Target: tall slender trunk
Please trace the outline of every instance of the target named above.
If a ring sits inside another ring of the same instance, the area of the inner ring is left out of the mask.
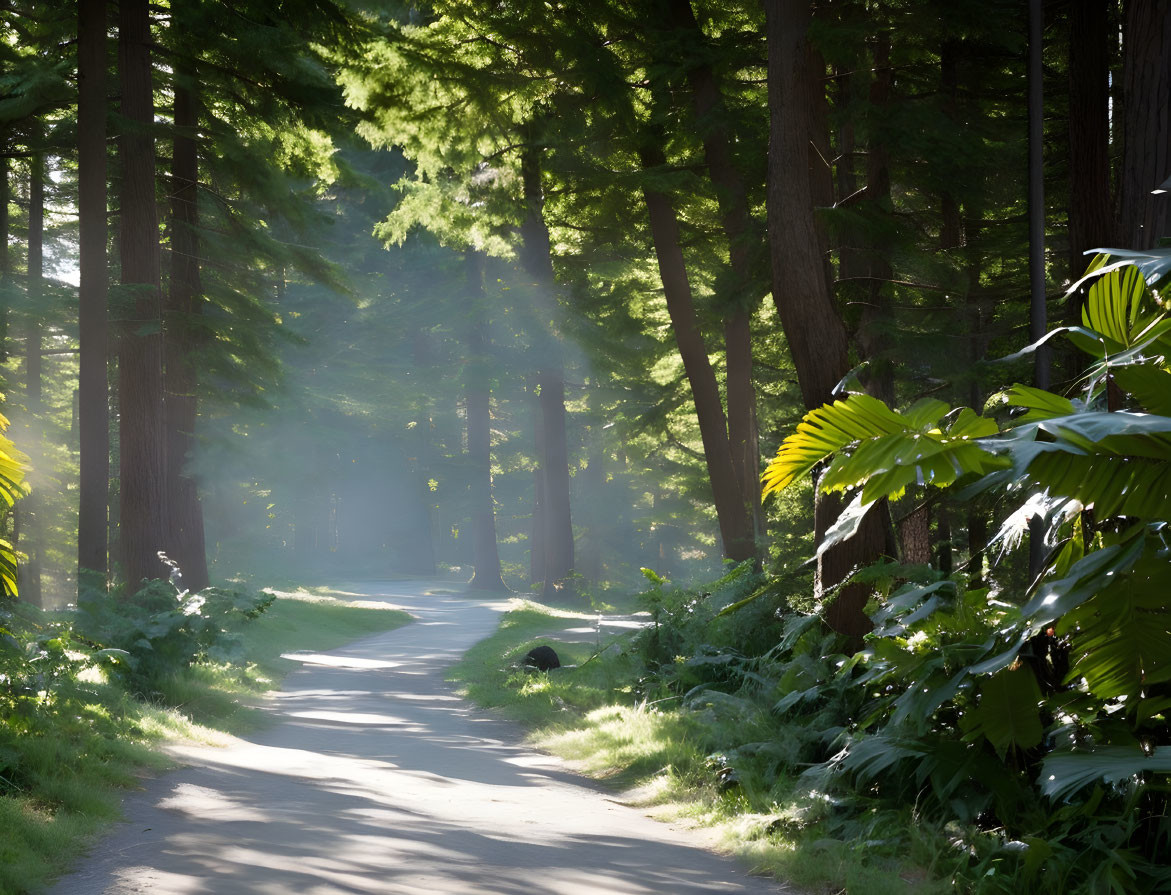
[[[546,515],[544,464],[544,425],[541,412],[536,378],[532,376],[526,389],[531,398],[531,410],[533,422],[533,446],[538,465],[533,474],[534,479],[532,524],[529,543],[530,549],[530,580],[533,585],[545,582],[547,528]]]
[[[872,232],[866,238],[866,282],[864,306],[860,321],[859,342],[867,363],[866,390],[890,405],[895,402],[895,394],[890,333],[894,326],[890,286],[892,271],[888,258],[890,247],[881,240],[876,240]],[[889,169],[889,154],[881,123],[888,113],[892,76],[890,61],[890,34],[883,30],[877,33],[874,40],[873,61],[874,72],[869,95],[871,121],[867,143],[866,204],[870,210],[872,228],[877,228],[882,221],[881,233],[888,233],[891,214],[891,185]]]
[[[1171,175],[1171,90],[1171,10],[1165,0],[1127,0],[1125,6],[1123,87],[1124,125],[1122,162],[1120,166],[1120,225],[1119,240],[1121,247],[1139,249],[1154,248],[1160,238],[1171,235],[1171,188],[1163,186],[1164,193],[1152,195]]]
[[[645,185],[643,189],[660,276],[677,346],[692,393],[725,556],[736,561],[754,558],[756,554],[754,534],[732,458],[732,450],[718,384],[699,325],[680,241],[678,220],[671,197]],[[640,152],[642,168],[652,170],[665,165],[665,157],[657,145],[648,142]]]
[[[107,17],[105,0],[79,0],[79,56],[78,145],[80,273],[79,304],[79,380],[78,413],[80,467],[79,474],[78,587],[105,590],[108,573],[109,429],[107,292],[108,288],[107,252],[106,47]]]
[[[11,195],[9,159],[0,157],[0,362],[7,361],[9,354],[9,321],[11,310],[10,305],[12,284],[11,279],[11,259],[9,247],[9,240],[11,227],[9,215],[9,203]]]
[[[768,46],[768,96],[770,116],[767,205],[770,255],[772,260],[773,296],[794,364],[804,403],[811,410],[832,399],[834,388],[848,370],[847,333],[830,293],[827,272],[813,210],[813,190],[809,168],[809,148],[812,138],[812,92],[823,89],[823,71],[815,68],[815,57],[809,51],[807,32],[811,12],[809,0],[764,0]],[[818,562],[817,591],[819,598],[844,579],[855,566],[873,561],[885,551],[887,539],[883,518],[872,511],[857,536],[821,555]],[[827,623],[858,643],[871,624],[862,610],[870,594],[866,587],[851,585],[840,590],[826,609]],[[819,544],[840,511],[840,499],[819,494],[815,508],[815,541]]]
[[[484,311],[482,258],[474,249],[467,249],[466,254],[468,309],[467,351],[465,383],[467,446],[471,469],[471,518],[474,542],[474,574],[468,586],[478,590],[504,591],[495,526],[495,514],[492,491],[491,452],[490,391],[488,369],[488,341]]]
[[[751,314],[764,290],[755,280],[752,261],[753,229],[744,181],[735,164],[726,120],[728,111],[711,63],[701,61],[687,69],[697,121],[702,137],[707,168],[715,189],[723,231],[728,243],[732,283],[725,320],[726,386],[728,435],[732,462],[745,508],[751,520],[755,538],[763,538],[763,517],[760,500],[760,459],[755,390],[752,379],[753,360],[750,323]],[[698,44],[705,45],[706,39],[695,17],[690,0],[671,0],[671,13],[675,26]]]
[[[154,111],[150,48],[150,13],[148,0],[121,0],[119,12],[120,87],[123,131],[119,138],[122,169],[119,246],[122,284],[119,306],[120,335],[118,349],[119,370],[120,540],[124,580],[132,593],[142,580],[162,577],[168,573],[156,554],[166,547],[164,538],[167,527],[164,465],[160,256],[157,210],[155,203],[155,153],[151,131]]]
[[[26,277],[29,311],[25,332],[25,371],[26,401],[29,424],[27,451],[33,471],[43,473],[43,353],[40,317],[43,294],[43,265],[45,158],[38,148],[30,161],[28,228]],[[29,495],[17,505],[17,512],[21,516],[19,528],[21,541],[18,546],[28,557],[19,570],[19,586],[22,597],[35,605],[43,605],[41,581],[41,552],[44,529],[41,518],[44,503],[35,481]],[[33,138],[40,142],[40,133]]]
[[[571,514],[566,423],[564,373],[556,334],[552,330],[537,334],[539,362],[537,371],[542,434],[541,472],[543,479],[544,516],[544,592],[548,594],[569,576],[574,568],[574,542]],[[521,229],[524,243],[523,262],[526,269],[536,282],[538,297],[545,311],[551,312],[556,306],[555,282],[547,227],[543,215],[544,196],[541,181],[540,147],[537,141],[536,127],[532,127],[522,157],[522,175],[527,214]],[[551,320],[551,313],[541,315]]]
[[[197,412],[197,376],[191,358],[198,341],[197,319],[202,309],[198,206],[198,159],[196,133],[198,125],[198,97],[194,62],[182,56],[176,64],[174,88],[174,129],[171,181],[171,269],[164,335],[165,386],[166,496],[170,522],[166,547],[170,558],[180,565],[183,587],[195,592],[209,586],[202,510],[195,481],[184,469],[193,446]],[[181,28],[187,3],[172,4],[176,26]]]
[[[1030,341],[1035,342],[1047,331],[1047,315],[1045,269],[1045,219],[1043,151],[1043,69],[1042,64],[1043,0],[1029,0],[1028,89],[1028,202],[1030,295]],[[1030,575],[1034,577],[1040,572],[1044,561],[1044,519],[1034,515],[1030,521],[1029,559]],[[1034,386],[1048,390],[1050,383],[1050,349],[1046,344],[1034,352]]]

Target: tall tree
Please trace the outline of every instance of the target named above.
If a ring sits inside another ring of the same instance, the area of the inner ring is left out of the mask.
[[[1153,248],[1161,238],[1171,235],[1171,189],[1166,182],[1171,179],[1171,113],[1168,102],[1171,91],[1171,8],[1161,0],[1127,0],[1124,9],[1122,100],[1123,108],[1123,151],[1119,172],[1120,241],[1122,246],[1135,249]]]
[[[163,418],[161,260],[155,190],[154,108],[151,57],[151,21],[149,0],[122,0],[119,7],[119,46],[122,131],[119,137],[121,172],[119,249],[121,262],[121,285],[117,311],[119,326],[118,354],[120,490],[120,547],[124,580],[132,592],[142,580],[161,577],[165,569],[157,554],[166,547],[165,467]]]
[[[474,543],[474,574],[469,586],[477,590],[492,591],[506,590],[502,577],[496,533],[494,501],[492,491],[491,446],[491,391],[488,364],[488,338],[484,307],[482,258],[475,250],[467,249],[466,256],[468,308],[465,407],[468,455],[471,465],[471,512]]]
[[[105,0],[80,0],[78,28],[78,154],[80,251],[79,324],[79,460],[78,585],[105,589],[108,570],[109,426],[107,316],[107,229],[106,68],[107,20]]]
[[[25,337],[25,399],[30,422],[29,455],[34,468],[40,469],[44,457],[42,424],[43,404],[43,335],[42,331],[44,280],[44,243],[46,160],[43,145],[43,128],[39,124],[33,128],[33,145],[29,168],[29,190],[26,278],[26,287],[29,312],[26,318]],[[27,558],[20,568],[20,590],[23,598],[36,605],[42,604],[41,570],[44,530],[43,510],[44,499],[34,486],[32,493],[18,505],[20,545]]]
[[[544,538],[544,593],[549,594],[569,576],[574,567],[574,540],[571,515],[566,424],[564,367],[554,331],[557,301],[548,230],[543,214],[544,202],[541,159],[543,148],[539,125],[534,122],[526,129],[528,138],[522,150],[521,170],[526,215],[521,225],[523,245],[522,260],[526,270],[535,280],[540,329],[536,334],[541,435],[540,468],[542,479]]]
[[[193,355],[198,340],[198,318],[202,309],[198,203],[199,177],[197,135],[199,102],[195,61],[190,55],[180,54],[175,65],[170,231],[171,263],[164,332],[165,396],[166,501],[170,520],[167,547],[170,558],[179,564],[184,586],[196,592],[209,584],[204,536],[203,515],[195,481],[188,470],[197,416],[197,378]],[[191,6],[186,0],[172,5],[172,26],[183,32]]]
[[[768,179],[768,225],[773,281],[773,296],[796,370],[801,394],[808,410],[833,399],[835,387],[848,370],[848,342],[845,327],[830,294],[814,213],[808,148],[812,139],[812,92],[823,89],[824,70],[814,70],[808,47],[810,0],[765,0],[768,47],[769,162]],[[855,537],[818,555],[817,592],[825,596],[857,566],[874,560],[886,549],[886,529],[878,512],[870,512]],[[862,609],[870,593],[866,587],[850,584],[839,591],[827,608],[827,620],[834,629],[858,640],[871,626]],[[839,498],[821,495],[815,509],[815,539],[819,544],[841,510]]]

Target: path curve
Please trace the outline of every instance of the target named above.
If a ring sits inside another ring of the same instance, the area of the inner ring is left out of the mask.
[[[566,771],[560,762],[519,745],[520,730],[458,699],[444,680],[444,671],[464,650],[496,629],[501,607],[420,582],[380,582],[346,586],[356,597],[390,602],[417,616],[414,623],[305,660],[273,700],[279,723],[257,735],[222,748],[185,745],[174,750],[187,767],[160,776],[124,800],[125,821],[97,843],[80,868],[57,883],[50,895],[369,895],[766,895],[788,890],[748,874],[739,862],[700,850],[698,835],[650,820],[637,810],[611,802],[595,783]]]

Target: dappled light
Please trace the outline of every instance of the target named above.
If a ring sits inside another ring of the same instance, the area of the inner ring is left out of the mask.
[[[168,751],[188,767],[129,797],[125,810],[133,820],[108,839],[87,870],[59,883],[57,895],[90,895],[112,884],[170,895],[220,895],[231,892],[326,892],[468,895],[530,895],[536,888],[564,895],[608,893],[688,895],[777,892],[776,886],[747,879],[741,868],[695,849],[695,840],[656,824],[599,793],[560,762],[517,745],[518,729],[457,699],[443,680],[444,668],[469,644],[493,628],[497,611],[460,598],[411,597],[401,591],[386,598],[407,603],[423,622],[449,619],[454,624],[414,625],[368,639],[304,665],[272,699],[274,728],[221,749],[178,744]]]

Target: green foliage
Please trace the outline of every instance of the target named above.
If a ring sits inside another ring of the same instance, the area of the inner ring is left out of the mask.
[[[196,593],[180,592],[167,581],[152,581],[129,599],[94,591],[83,594],[78,601],[77,629],[87,639],[103,648],[103,655],[109,658],[113,669],[130,687],[150,695],[163,677],[181,672],[202,661],[233,663],[241,661],[244,655],[241,626],[257,618],[271,606],[276,597],[270,593],[254,593],[210,587]]]

